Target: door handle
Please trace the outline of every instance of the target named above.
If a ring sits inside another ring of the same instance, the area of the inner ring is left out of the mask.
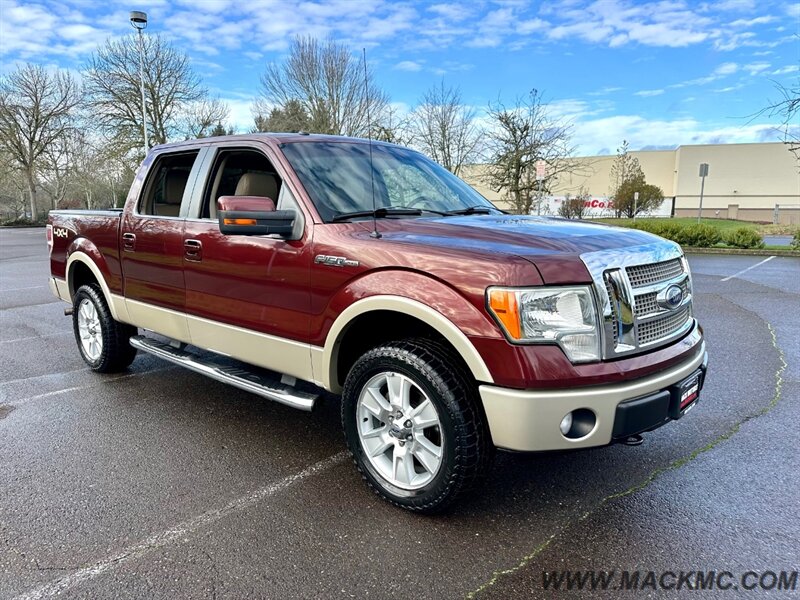
[[[195,261],[202,261],[202,244],[199,240],[191,239],[186,239],[184,243],[185,256],[186,260]]]
[[[135,234],[131,233],[124,233],[122,236],[123,250],[131,252],[135,251],[135,246],[136,238]]]

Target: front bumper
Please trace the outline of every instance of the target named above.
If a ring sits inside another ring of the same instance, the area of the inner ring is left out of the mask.
[[[702,341],[690,358],[662,372],[628,383],[563,390],[535,391],[516,390],[488,385],[479,386],[479,390],[494,444],[499,448],[517,451],[541,451],[564,450],[602,446],[627,435],[654,428],[679,415],[669,414],[669,402],[665,403],[663,392],[700,370],[705,373],[707,362],[706,343]],[[566,413],[579,409],[588,409],[596,416],[596,422],[589,433],[577,439],[568,438],[561,434],[559,426]],[[661,415],[660,410],[666,410],[667,414]]]

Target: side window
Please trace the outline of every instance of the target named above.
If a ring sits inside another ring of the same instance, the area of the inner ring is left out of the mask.
[[[183,197],[192,167],[200,151],[192,151],[178,154],[170,154],[159,157],[148,178],[138,208],[138,214],[159,216],[178,217]]]
[[[258,196],[271,198],[277,205],[281,193],[282,181],[275,171],[270,161],[262,153],[252,150],[223,150],[218,153],[209,177],[199,218],[210,219],[217,219],[216,208],[218,198],[224,196]]]

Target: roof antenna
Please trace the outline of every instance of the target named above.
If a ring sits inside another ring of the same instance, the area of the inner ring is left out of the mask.
[[[370,110],[370,103],[368,83],[368,75],[366,57],[366,49],[362,47],[364,67],[364,78],[365,96],[367,119],[369,147],[370,169],[372,198],[373,214],[373,231],[370,235],[370,237],[378,239],[382,237],[377,228],[376,203],[375,196],[374,168],[373,161]]]

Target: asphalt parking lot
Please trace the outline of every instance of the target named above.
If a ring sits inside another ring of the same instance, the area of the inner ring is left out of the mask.
[[[543,455],[499,454],[484,492],[445,516],[420,517],[392,508],[371,494],[346,456],[335,398],[310,415],[269,402],[141,354],[126,375],[101,376],[90,373],[80,359],[62,303],[51,296],[46,284],[49,269],[43,229],[0,230],[0,598],[381,598],[546,597],[541,572],[559,570],[726,570],[734,573],[791,570],[800,566],[800,259],[780,257],[692,256],[696,314],[706,331],[710,357],[709,377],[699,405],[685,419],[647,435],[641,447],[616,446],[574,453]],[[683,596],[683,592],[655,590],[650,597]],[[562,594],[578,598],[587,591]]]

